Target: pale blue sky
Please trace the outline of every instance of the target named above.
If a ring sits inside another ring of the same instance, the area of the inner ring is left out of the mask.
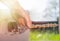
[[[49,13],[46,14],[46,12],[44,12],[45,9],[48,8],[49,5],[49,0],[19,0],[20,5],[23,7],[25,10],[28,10],[30,12],[30,17],[32,21],[56,21],[56,19],[58,14],[55,14],[54,12],[55,12],[55,10],[53,8],[52,11],[53,11],[53,13],[49,14]],[[58,11],[58,9],[56,9],[56,11]],[[47,15],[46,17],[43,16]],[[51,2],[52,0],[50,0]],[[51,15],[51,16],[48,15]],[[52,17],[51,16],[52,16]]]
[[[50,1],[53,1],[53,2],[55,1],[58,2],[58,0],[18,0],[19,3],[20,3],[20,5],[24,8],[24,10],[28,10],[30,14],[29,14],[32,21],[56,21],[57,20],[57,16],[60,14],[58,12],[59,11],[59,7],[58,4],[56,5],[56,9],[54,9],[55,7],[54,6],[55,5],[55,3],[52,5],[52,4],[50,4]],[[1,10],[1,12],[0,13],[2,12],[2,14],[0,14],[1,15],[0,18],[1,19],[1,16],[2,16],[3,19],[3,16],[5,16],[8,17],[10,14],[9,12],[10,12],[9,8],[7,6],[5,6],[6,5],[0,2],[0,10]],[[2,12],[2,10],[5,12]],[[6,13],[5,15],[4,13]],[[51,7],[54,7],[54,8]],[[50,9],[48,10],[48,9]],[[2,9],[2,10],[1,9]],[[3,9],[4,9],[4,10]],[[7,13],[6,12],[7,12]],[[6,15],[7,14],[7,15]]]

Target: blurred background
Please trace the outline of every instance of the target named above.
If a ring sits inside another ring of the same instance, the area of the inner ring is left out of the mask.
[[[18,1],[24,10],[28,12],[29,15],[33,25],[32,24],[32,28],[29,29],[31,29],[30,34],[29,40],[32,41],[46,41],[51,40],[55,41],[55,40],[59,41],[60,40],[59,27],[59,22],[58,24],[59,20],[59,0],[18,0]],[[10,10],[10,9],[0,2],[0,9],[3,9],[1,10],[0,11],[1,15],[0,13],[0,23],[4,21],[8,22],[12,20],[13,22],[14,20],[13,21],[11,17]],[[2,10],[5,9],[4,11]],[[3,12],[2,13],[2,11],[3,11]],[[6,14],[6,12],[7,12],[7,13]],[[4,13],[5,13],[5,14],[4,15]]]
[[[56,41],[60,40],[60,35],[58,34],[59,32],[59,25],[58,27],[59,23],[58,24],[59,20],[59,0],[23,0],[19,1],[19,2],[23,8],[27,11],[30,16],[33,26],[31,29],[30,36],[30,41],[41,41],[44,40],[42,41],[54,40],[52,41],[58,40]]]

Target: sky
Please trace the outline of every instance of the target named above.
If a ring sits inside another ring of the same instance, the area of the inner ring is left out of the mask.
[[[49,8],[50,7],[49,2],[52,0],[18,0],[19,4],[21,5],[23,9],[29,11],[29,14],[32,21],[56,21],[57,19],[57,15],[60,15],[55,13],[56,10],[54,9],[52,9],[53,13],[49,12],[51,13],[47,13],[48,9],[46,12],[46,8]],[[2,9],[6,9],[4,10],[3,11],[5,12],[2,12],[2,10],[1,11],[0,13],[3,13],[3,14],[0,14],[0,20],[2,16],[2,19],[4,15],[6,18],[6,14],[4,14],[4,13],[9,12],[7,14],[7,18],[10,14],[9,11],[10,13],[9,9],[10,10],[7,6],[0,2],[0,9]],[[57,10],[58,12],[58,7]],[[46,15],[46,16],[45,17],[45,15]]]
[[[51,1],[51,0],[19,0],[20,5],[23,7],[25,10],[29,11],[30,14],[29,14],[32,21],[57,21],[57,16],[56,16],[57,14],[51,13],[50,15],[51,15],[51,16],[49,16],[49,13],[46,14],[46,12],[43,11],[45,10],[46,8],[48,8],[48,5],[49,5],[49,1]],[[55,12],[55,10],[54,9],[52,9],[53,12]],[[46,17],[43,16],[47,15]],[[51,16],[53,16],[51,17]]]

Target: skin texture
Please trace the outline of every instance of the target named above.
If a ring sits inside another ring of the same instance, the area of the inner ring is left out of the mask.
[[[20,26],[21,25],[25,25],[23,26],[27,25],[27,27],[31,28],[32,24],[29,16],[27,11],[24,10],[20,5],[17,0],[0,0],[0,2],[4,3],[7,7],[8,6],[9,9],[10,7],[11,15],[16,19]],[[16,17],[17,16],[14,16],[16,13],[20,16],[24,17],[22,18],[17,17],[17,20]]]

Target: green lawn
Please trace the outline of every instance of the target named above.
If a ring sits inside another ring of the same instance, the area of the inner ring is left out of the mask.
[[[51,41],[49,40],[54,41],[59,41],[60,39],[60,35],[59,34],[55,34],[54,32],[49,33],[48,31],[46,32],[41,32],[38,30],[31,30],[30,35],[30,41]]]

